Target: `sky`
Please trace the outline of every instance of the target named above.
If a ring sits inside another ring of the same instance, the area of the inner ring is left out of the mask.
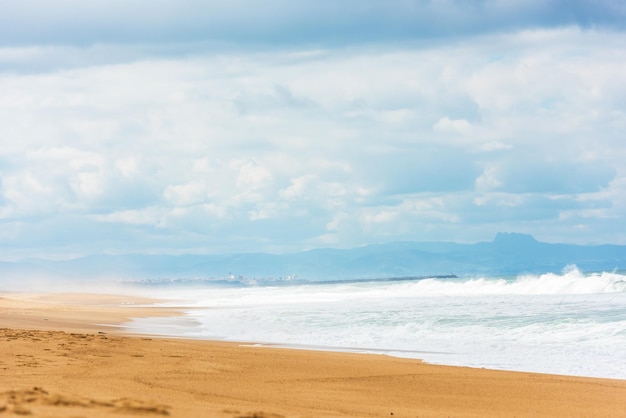
[[[207,0],[20,0],[0,0],[0,229],[0,259],[73,257],[96,253],[172,253],[292,252],[321,247],[343,248],[394,241],[490,242],[498,231],[527,233],[542,241],[584,244],[626,244],[626,3],[619,0],[299,0],[237,0],[226,2]]]

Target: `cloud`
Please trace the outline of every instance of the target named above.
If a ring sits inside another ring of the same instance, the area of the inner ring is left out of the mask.
[[[626,123],[626,70],[623,63],[624,32],[569,27],[488,34],[455,40],[381,45],[358,44],[348,48],[322,47],[270,47],[253,51],[235,48],[207,54],[190,48],[187,54],[130,53],[129,45],[62,46],[4,47],[0,59],[21,70],[0,72],[0,246],[20,252],[91,251],[285,251],[325,245],[348,246],[395,239],[475,241],[489,239],[500,229],[534,233],[539,239],[564,237],[575,242],[626,242],[622,227],[626,148],[622,136]],[[484,2],[473,6],[503,8],[496,13],[549,4]],[[445,9],[455,2],[431,2],[425,7]],[[104,50],[119,58],[109,60],[94,58]],[[46,67],[45,61],[60,63]]]
[[[597,162],[593,164],[585,164],[580,162],[564,161],[549,161],[539,157],[535,159],[528,159],[524,161],[510,161],[500,170],[501,188],[512,193],[525,193],[529,192],[542,193],[570,194],[596,192],[608,186],[609,182],[615,178],[616,173],[615,169]]]
[[[443,118],[439,119],[433,127],[434,130],[440,132],[447,132],[461,134],[468,133],[472,128],[471,124],[467,120],[463,119],[455,119],[453,120],[445,116]]]
[[[74,45],[82,47],[99,44],[112,44],[189,43],[198,42],[277,45],[347,44],[425,39],[537,28],[564,26],[624,28],[626,9],[618,0],[539,0],[535,1],[475,0],[471,1],[393,0],[382,2],[374,0],[348,0],[339,2],[326,0],[292,2],[284,0],[243,0],[227,2],[192,0],[167,0],[156,3],[145,0],[126,1],[98,0],[86,2],[78,0],[56,0],[53,6],[46,0],[25,0],[18,2],[3,1],[0,19],[0,37],[3,45]]]

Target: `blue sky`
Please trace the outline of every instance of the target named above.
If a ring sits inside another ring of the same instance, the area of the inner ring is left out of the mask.
[[[4,259],[27,257],[71,257],[89,253],[282,252],[321,247],[348,247],[399,240],[475,242],[491,240],[497,231],[527,232],[546,242],[626,244],[626,7],[623,1],[458,1],[452,0],[324,1],[245,0],[226,2],[192,0],[160,1],[0,0],[3,12],[0,18],[0,246]]]

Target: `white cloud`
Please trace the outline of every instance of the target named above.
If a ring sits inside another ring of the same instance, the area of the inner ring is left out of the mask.
[[[187,206],[203,202],[207,199],[208,195],[205,185],[196,181],[192,181],[188,183],[179,185],[170,185],[166,187],[163,194],[165,199],[174,206]]]
[[[140,162],[138,157],[124,157],[116,160],[114,164],[116,169],[126,178],[132,178],[140,174]]]
[[[103,221],[121,242],[125,224],[160,232],[177,246],[183,233],[190,246],[245,236],[252,246],[290,249],[325,242],[343,246],[389,239],[487,239],[501,227],[511,230],[537,224],[546,236],[557,236],[566,228],[554,220],[586,226],[582,233],[566,237],[584,242],[594,231],[591,214],[607,213],[621,220],[624,191],[617,181],[623,177],[626,82],[622,33],[563,29],[479,36],[452,43],[359,47],[337,50],[328,48],[245,51],[155,58],[27,73],[0,73],[0,213],[3,218],[23,222],[32,215],[81,219],[97,231]],[[64,46],[57,53],[83,62],[100,47],[69,50]],[[42,51],[4,49],[0,54],[3,60],[21,61]],[[624,229],[619,237],[599,223],[596,239],[626,240]],[[4,243],[8,245],[24,240],[14,228]],[[137,232],[137,247],[155,242]],[[54,48],[48,47],[45,56],[55,56]]]
[[[91,215],[92,218],[98,221],[112,223],[118,223],[134,225],[158,225],[163,217],[165,212],[163,208],[157,207],[150,207],[136,210],[125,210],[117,211],[104,215]]]
[[[450,119],[446,116],[438,120],[433,127],[434,131],[444,132],[448,132],[460,134],[465,134],[470,132],[472,128],[471,124],[467,120],[461,119]]]
[[[271,185],[273,177],[269,169],[260,165],[254,161],[246,160],[235,160],[230,163],[230,167],[236,172],[237,172],[236,185],[243,194],[247,195],[251,195],[264,189],[268,189]]]
[[[503,185],[502,181],[498,179],[498,171],[496,167],[486,167],[481,175],[475,180],[476,188],[479,192],[488,192],[497,189]]]
[[[315,175],[310,174],[290,179],[290,185],[284,189],[279,192],[282,199],[289,200],[293,200],[303,198],[305,198],[312,193],[310,186],[316,179]]]
[[[507,150],[511,149],[514,147],[510,144],[495,140],[497,141],[487,142],[482,145],[482,150],[488,152],[492,151]]]

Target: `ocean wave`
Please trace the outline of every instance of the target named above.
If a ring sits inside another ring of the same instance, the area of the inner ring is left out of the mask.
[[[523,295],[539,295],[617,293],[626,292],[626,276],[618,273],[607,272],[584,274],[575,267],[568,267],[562,274],[549,273],[538,275],[523,275],[511,279],[501,278],[478,278],[455,280],[426,279],[416,282],[407,285],[403,292],[409,292],[413,296],[421,295],[425,296],[432,295],[436,296],[449,295],[467,296],[478,295],[504,295],[508,294]]]
[[[239,306],[290,305],[347,302],[355,300],[365,301],[383,298],[388,300],[412,298],[448,297],[481,297],[513,295],[526,295],[530,296],[553,295],[613,294],[626,292],[626,275],[616,272],[584,273],[574,267],[569,267],[559,274],[549,273],[538,275],[528,275],[506,278],[457,278],[453,279],[439,278],[417,279],[413,281],[376,281],[345,283],[326,283],[322,282],[285,286],[262,286],[226,288],[207,286],[203,288],[180,286],[164,289],[151,289],[153,296],[190,302],[194,306],[227,307]]]

